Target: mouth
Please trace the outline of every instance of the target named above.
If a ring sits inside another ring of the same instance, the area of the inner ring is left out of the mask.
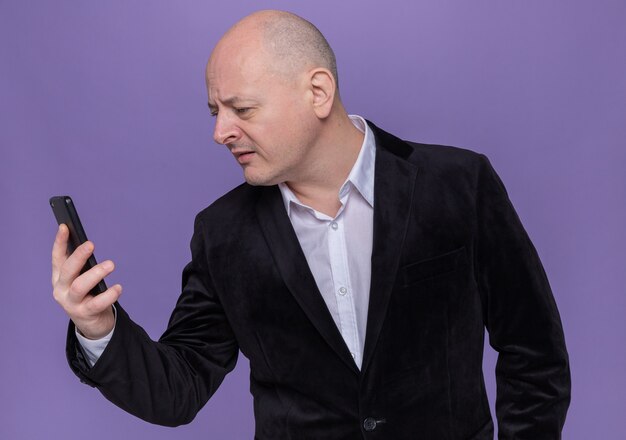
[[[247,163],[252,158],[255,153],[254,151],[242,151],[238,152],[233,153],[235,156],[238,162],[241,164]]]

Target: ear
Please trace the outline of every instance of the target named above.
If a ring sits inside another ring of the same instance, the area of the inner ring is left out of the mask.
[[[332,74],[328,69],[322,68],[318,68],[310,72],[310,81],[312,96],[312,103],[313,109],[319,119],[323,119],[327,118],[331,111],[335,99],[336,83]]]

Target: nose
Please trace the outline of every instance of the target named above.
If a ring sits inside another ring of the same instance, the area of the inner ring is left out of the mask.
[[[239,129],[232,119],[226,113],[228,112],[222,112],[217,115],[214,130],[213,136],[216,143],[221,144],[228,144],[240,139],[241,133]]]

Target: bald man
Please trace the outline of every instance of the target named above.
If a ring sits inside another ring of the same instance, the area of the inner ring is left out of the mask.
[[[98,388],[112,403],[149,422],[172,426],[190,422],[233,368],[240,350],[250,361],[257,439],[493,439],[494,431],[482,377],[483,330],[488,329],[491,345],[498,351],[496,407],[500,439],[558,439],[569,403],[570,383],[568,361],[559,315],[539,258],[507,196],[506,190],[485,156],[465,149],[404,142],[360,117],[346,113],[339,96],[335,57],[326,40],[312,24],[294,15],[277,11],[261,11],[243,19],[227,32],[213,50],[206,69],[209,110],[215,118],[214,141],[227,146],[243,170],[245,182],[196,215],[190,262],[183,270],[183,289],[163,337],[153,342],[117,302],[122,290],[118,284],[94,298],[87,292],[115,268],[109,260],[80,275],[80,271],[94,246],[88,241],[67,257],[68,228],[60,227],[53,248],[53,295],[70,317],[67,352],[70,366],[83,382]]]

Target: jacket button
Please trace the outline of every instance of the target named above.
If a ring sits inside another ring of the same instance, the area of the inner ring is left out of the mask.
[[[370,432],[376,429],[377,423],[376,419],[375,419],[371,417],[367,417],[363,422],[363,427],[366,431]]]

